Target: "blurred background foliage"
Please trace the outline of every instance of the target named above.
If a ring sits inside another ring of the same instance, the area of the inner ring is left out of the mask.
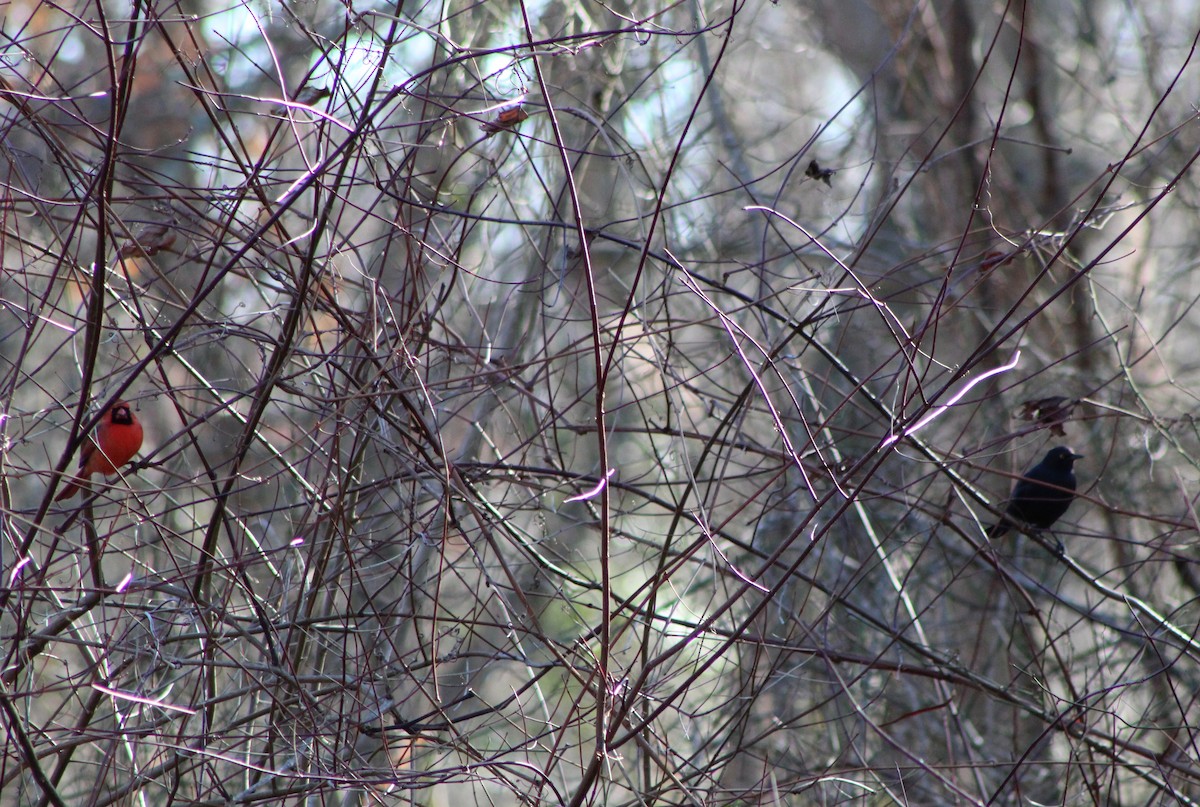
[[[1197,232],[1196,2],[918,0],[448,3],[14,0],[0,10],[0,399],[4,452],[0,555],[0,804],[1190,804],[1200,797],[1196,544]],[[1058,443],[1079,450],[1080,498],[1051,535],[984,536],[1015,477]],[[101,407],[127,398],[148,432],[136,463],[67,508],[50,504]]]

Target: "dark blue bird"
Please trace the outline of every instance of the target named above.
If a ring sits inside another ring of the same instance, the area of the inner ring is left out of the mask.
[[[1059,446],[1050,450],[1041,462],[1026,471],[1014,486],[1002,520],[988,529],[988,538],[998,538],[1017,526],[1026,525],[1039,529],[1047,529],[1067,511],[1075,495],[1076,477],[1073,468],[1074,462],[1084,455],[1075,454],[1070,448]]]

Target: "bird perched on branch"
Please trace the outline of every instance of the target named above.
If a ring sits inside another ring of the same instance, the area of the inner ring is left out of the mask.
[[[1002,519],[987,529],[987,536],[993,539],[1002,536],[1016,526],[1025,525],[1039,529],[1047,529],[1057,521],[1068,509],[1074,497],[1077,483],[1073,467],[1075,461],[1083,457],[1063,445],[1050,450],[1040,462],[1024,473],[1014,486]]]
[[[143,441],[143,428],[127,401],[117,401],[108,410],[84,445],[80,457],[80,470],[77,475],[55,498],[55,502],[70,498],[85,485],[93,474],[100,473],[107,476],[117,473],[118,469],[129,461],[140,448]]]

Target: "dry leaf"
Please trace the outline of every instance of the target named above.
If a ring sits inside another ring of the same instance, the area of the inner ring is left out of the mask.
[[[515,129],[518,125],[529,117],[522,105],[518,104],[501,110],[493,120],[482,123],[481,128],[488,137],[498,132]]]
[[[809,164],[805,173],[807,177],[824,182],[827,186],[832,187],[831,182],[832,177],[836,173],[835,169],[823,168],[819,165],[818,161],[814,159]]]
[[[1065,396],[1051,396],[1044,398],[1026,401],[1021,404],[1020,419],[1028,421],[1032,421],[1043,427],[1049,428],[1054,435],[1065,436],[1065,431],[1063,424],[1068,420],[1079,401]]]

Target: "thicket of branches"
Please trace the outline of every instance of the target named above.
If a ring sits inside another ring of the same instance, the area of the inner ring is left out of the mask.
[[[920,2],[432,3],[156,2],[55,4],[16,0],[0,11],[2,524],[0,567],[0,803],[16,805],[351,804],[1190,804],[1200,799],[1200,581],[1196,544],[1198,326],[1195,39],[1200,20],[1193,4]],[[1059,443],[1079,451],[1080,497],[1051,533],[985,537],[1017,475]],[[137,461],[81,498],[55,503],[101,410],[128,399],[148,435]]]

